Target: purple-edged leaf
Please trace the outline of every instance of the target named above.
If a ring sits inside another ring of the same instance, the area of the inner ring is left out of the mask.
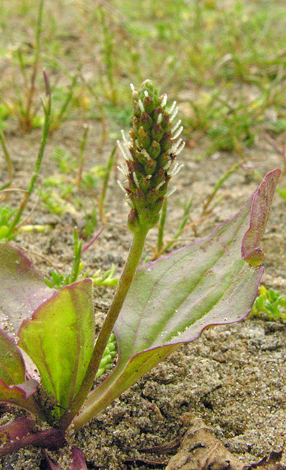
[[[80,449],[73,447],[72,450],[72,461],[71,470],[88,470],[87,468],[86,461]]]
[[[37,413],[37,408],[35,404],[31,398],[36,391],[39,385],[37,381],[32,379],[26,381],[20,384],[16,385],[12,385],[8,386],[1,378],[0,381],[0,402],[10,403],[27,410],[33,413]]]
[[[242,258],[250,264],[254,266],[260,265],[264,259],[264,255],[259,245],[262,238],[269,218],[272,200],[280,175],[280,171],[275,170],[267,174],[263,181],[254,195],[250,218],[250,226],[243,238],[242,249]]]
[[[194,341],[208,325],[233,323],[243,319],[249,312],[257,294],[257,290],[263,271],[263,267],[252,267],[241,258],[242,240],[244,241],[244,249],[258,249],[258,242],[261,240],[268,216],[275,182],[280,174],[280,169],[268,174],[258,189],[239,212],[231,219],[218,226],[209,236],[172,253],[154,262],[149,263],[138,269],[135,276],[114,329],[119,353],[119,358],[115,369],[103,384],[90,394],[86,402],[86,416],[91,416],[105,408],[112,400],[175,349],[179,344]],[[80,417],[74,419],[75,423],[80,422]],[[246,230],[249,235],[249,240],[245,236]]]
[[[27,417],[24,417],[14,421],[14,422],[0,428],[0,456],[7,455],[29,446],[33,446],[55,450],[59,449],[65,441],[64,432],[57,428],[51,428],[44,430],[38,430],[34,421]]]
[[[49,456],[45,450],[44,453],[44,460],[43,464],[45,465],[44,468],[44,470],[61,470],[61,469],[57,463],[50,457]]]
[[[36,430],[35,422],[28,417],[23,417],[16,420],[11,423],[4,426],[0,427],[0,456],[2,456],[13,452],[17,450],[22,439],[31,433],[35,432]]]
[[[19,346],[25,351],[38,367],[44,387],[54,396],[59,406],[57,410],[59,415],[63,412],[79,389],[85,374],[90,359],[94,344],[94,318],[92,296],[92,282],[89,278],[65,287],[43,304],[35,311],[31,320],[25,320],[18,334],[20,338]]]
[[[13,339],[8,337],[1,329],[0,331],[0,402],[11,403],[22,408],[24,408],[34,413],[35,411],[35,405],[31,397],[36,391],[38,384],[35,380],[26,380],[26,376],[25,365],[20,351],[17,347]]]
[[[38,306],[53,295],[56,291],[48,287],[43,278],[36,270],[24,254],[18,249],[7,243],[0,243],[0,328],[10,333],[17,333],[23,320],[29,318]]]
[[[88,470],[86,464],[85,460],[82,453],[80,449],[73,447],[72,450],[72,460],[70,468],[70,470]],[[61,467],[52,459],[48,456],[47,452],[44,452],[45,459],[45,463],[46,465],[45,470],[61,470]]]

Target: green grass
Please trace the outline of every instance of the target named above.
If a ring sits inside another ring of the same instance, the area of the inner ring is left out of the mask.
[[[284,4],[281,0],[248,2],[244,0],[220,2],[216,0],[140,0],[110,0],[106,2],[95,1],[91,4],[82,0],[43,1],[42,17],[39,23],[39,1],[25,0],[0,1],[1,15],[0,23],[1,35],[0,57],[4,65],[0,89],[0,129],[5,129],[5,135],[18,124],[18,133],[42,126],[44,116],[41,106],[41,100],[45,87],[41,71],[45,69],[50,82],[53,101],[50,132],[59,133],[62,122],[68,120],[77,121],[80,129],[87,123],[100,120],[102,131],[102,142],[113,142],[120,137],[118,128],[130,128],[130,83],[138,84],[148,77],[169,91],[169,100],[178,99],[185,128],[186,140],[190,139],[198,146],[203,143],[202,159],[218,150],[233,153],[244,159],[244,150],[267,132],[270,137],[283,139],[286,129],[286,21]],[[76,184],[94,195],[97,190],[98,174],[91,171],[82,174],[83,160],[78,171],[78,156],[64,147],[57,163],[63,180],[53,192],[42,195],[51,210],[61,214],[66,202],[74,197],[69,184]],[[27,117],[27,98],[31,89],[31,80],[36,65],[31,107]]]
[[[171,1],[150,1],[112,0],[108,2],[96,2],[91,6],[85,2],[44,2],[40,51],[40,68],[46,68],[51,84],[56,107],[55,116],[59,116],[67,98],[71,97],[61,119],[106,119],[112,124],[128,125],[129,115],[129,82],[137,84],[148,77],[170,90],[170,98],[177,96],[179,92],[186,91],[184,100],[185,120],[188,133],[193,132],[197,140],[205,137],[209,143],[209,153],[217,150],[238,151],[253,144],[256,135],[266,130],[275,135],[286,131],[285,71],[286,61],[285,43],[286,29],[285,7],[281,1],[227,2],[225,6],[215,0]],[[0,52],[0,57],[5,57],[9,65],[0,88],[4,98],[2,120],[13,120],[13,103],[21,98],[23,92],[21,75],[29,73],[34,60],[38,2],[12,0],[1,4],[3,11],[1,23],[3,43]],[[35,103],[36,109],[43,88],[40,75],[36,80]],[[14,58],[17,50],[22,50],[22,65]],[[40,119],[32,121],[31,126],[41,125]],[[73,77],[80,75],[72,87]],[[85,73],[88,65],[89,75]]]

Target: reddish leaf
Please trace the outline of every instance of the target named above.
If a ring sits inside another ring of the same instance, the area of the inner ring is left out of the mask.
[[[242,258],[251,265],[258,266],[263,262],[264,258],[263,252],[259,246],[262,238],[269,218],[272,200],[281,172],[280,170],[274,170],[266,175],[258,189],[254,195],[251,211],[250,220],[250,226],[243,238],[242,249]]]
[[[4,330],[11,334],[17,333],[23,320],[29,318],[38,306],[53,295],[56,291],[48,287],[43,278],[33,266],[25,255],[18,249],[7,243],[0,243],[0,327]]]
[[[24,361],[20,351],[16,345],[14,340],[7,335],[0,329],[0,402],[10,403],[25,409],[31,412],[36,412],[35,403],[31,397],[35,392],[38,386],[38,382],[34,380],[26,380],[26,374]]]

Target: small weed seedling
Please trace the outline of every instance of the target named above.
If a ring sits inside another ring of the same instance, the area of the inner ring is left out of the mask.
[[[176,159],[184,145],[180,136],[182,128],[175,120],[178,109],[175,102],[167,108],[167,95],[160,96],[151,81],[146,80],[137,92],[133,87],[133,126],[128,139],[123,132],[123,141],[118,143],[124,158],[121,170],[125,178],[120,184],[131,207],[127,224],[133,236],[131,247],[112,302],[99,334],[95,339],[95,322],[93,310],[92,278],[73,282],[78,277],[80,257],[76,255],[71,277],[59,281],[60,291],[49,287],[20,250],[7,243],[0,243],[0,307],[3,313],[0,334],[0,401],[25,409],[29,413],[0,429],[0,456],[31,445],[55,450],[64,444],[66,431],[72,423],[75,432],[104,409],[127,388],[181,345],[196,340],[207,326],[236,322],[244,318],[251,310],[263,271],[263,252],[259,246],[269,215],[272,199],[281,170],[269,172],[259,187],[235,216],[217,227],[206,237],[138,268],[148,231],[158,223],[162,206],[170,192],[169,183],[178,166]],[[104,382],[92,389],[94,381],[113,360],[117,348],[117,363]],[[40,378],[34,375],[24,361],[21,350],[25,352],[36,365]],[[75,461],[79,451],[74,449],[73,470],[85,468]],[[75,237],[75,249],[81,251],[81,243]],[[58,468],[55,463],[51,468]]]
[[[53,271],[51,273],[51,279],[47,277],[44,278],[48,287],[58,290],[76,281],[82,280],[88,278],[89,274],[87,271],[83,272],[84,264],[81,260],[81,254],[85,251],[91,246],[101,233],[103,229],[91,240],[86,247],[82,248],[82,241],[79,240],[78,232],[76,228],[74,231],[74,258],[73,263],[70,274],[62,275],[61,273]],[[114,277],[115,269],[114,263],[111,268],[105,272],[101,274],[101,269],[97,270],[91,278],[94,285],[103,286],[116,286],[118,283],[118,279]]]
[[[265,288],[262,284],[259,289],[259,293],[253,305],[251,312],[251,316],[258,316],[262,313],[266,314],[270,320],[275,320],[277,319],[286,320],[286,298],[281,293],[270,288],[269,290]]]

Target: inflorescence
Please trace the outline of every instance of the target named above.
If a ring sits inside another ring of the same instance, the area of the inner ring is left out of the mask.
[[[127,180],[123,183],[119,182],[127,197],[131,210],[128,220],[129,229],[134,232],[141,227],[152,228],[159,221],[159,214],[164,198],[169,196],[174,191],[167,191],[169,181],[183,166],[174,161],[183,149],[185,144],[180,137],[183,127],[180,120],[173,124],[178,112],[178,107],[175,101],[169,110],[166,110],[167,100],[166,94],[159,97],[152,81],[146,79],[137,92],[132,85],[134,107],[132,120],[133,126],[129,133],[129,141],[122,130],[122,141],[117,142],[125,161],[119,168]]]

